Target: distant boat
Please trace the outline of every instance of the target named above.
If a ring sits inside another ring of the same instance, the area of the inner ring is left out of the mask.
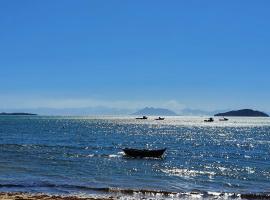
[[[211,118],[204,120],[204,122],[214,122],[214,120],[211,116]]]
[[[224,118],[219,119],[219,121],[228,121],[229,119],[224,117]]]
[[[136,118],[137,119],[141,119],[145,120],[149,118],[145,116]]]
[[[164,120],[166,118],[162,117],[164,118],[161,117],[159,117],[154,120]]]
[[[136,149],[126,148],[122,150],[124,151],[124,153],[128,156],[138,158],[142,158],[146,157],[151,158],[158,158],[162,157],[162,156],[166,150],[166,148],[164,149],[155,150],[141,149]]]

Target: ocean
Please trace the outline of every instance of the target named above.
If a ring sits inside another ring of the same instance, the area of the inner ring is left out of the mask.
[[[217,117],[214,123],[203,122],[205,117],[168,117],[163,121],[155,121],[153,116],[146,120],[136,120],[132,117],[60,117],[38,116],[0,116],[0,191],[9,192],[21,192],[85,196],[111,196],[120,198],[171,199],[217,199],[238,199],[241,195],[252,194],[264,195],[270,193],[270,118],[231,118],[226,122],[220,122]],[[146,159],[130,158],[125,156],[122,149],[128,147],[154,149],[167,148],[164,157],[160,159]]]

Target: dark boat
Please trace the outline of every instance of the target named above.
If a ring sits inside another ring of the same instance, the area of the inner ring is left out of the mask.
[[[154,120],[164,120],[166,118],[159,117]]]
[[[137,119],[144,119],[144,120],[149,118],[145,116],[136,118]]]
[[[162,156],[166,150],[166,148],[164,149],[154,150],[140,149],[136,149],[127,148],[123,149],[123,150],[126,155],[131,157],[142,158],[146,157],[151,158],[158,158],[162,157]]]
[[[221,121],[228,121],[230,119],[224,117],[224,118],[218,120]]]
[[[214,119],[212,117],[206,120],[203,121],[205,122],[214,122]]]

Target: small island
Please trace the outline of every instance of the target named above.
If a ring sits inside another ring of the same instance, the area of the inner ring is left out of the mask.
[[[28,113],[20,113],[22,112],[16,113],[10,113],[2,112],[1,114],[0,112],[0,116],[4,116],[2,115],[7,116],[15,116],[13,115],[18,116],[27,116],[29,115],[34,116],[38,114]]]
[[[132,114],[133,115],[143,115],[162,116],[160,115],[165,116],[174,116],[178,115],[174,112],[168,109],[162,108],[155,108],[151,107],[147,107],[145,108],[140,110]]]
[[[256,111],[251,109],[243,109],[241,110],[231,111],[223,113],[219,113],[214,116],[225,116],[230,117],[228,116],[243,117],[269,117],[269,115],[265,113],[260,111]]]

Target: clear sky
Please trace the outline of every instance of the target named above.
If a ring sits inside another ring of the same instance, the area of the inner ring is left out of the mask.
[[[207,110],[239,108],[248,107],[270,111],[270,35],[270,1],[266,0],[230,0],[226,1],[174,0],[167,1],[151,0],[139,0],[135,1],[127,0],[106,1],[98,0],[45,0],[41,1],[29,0],[2,0],[0,6],[0,109],[47,107],[61,108],[70,107],[97,107],[95,106],[134,108],[153,105],[175,109],[192,108]]]

